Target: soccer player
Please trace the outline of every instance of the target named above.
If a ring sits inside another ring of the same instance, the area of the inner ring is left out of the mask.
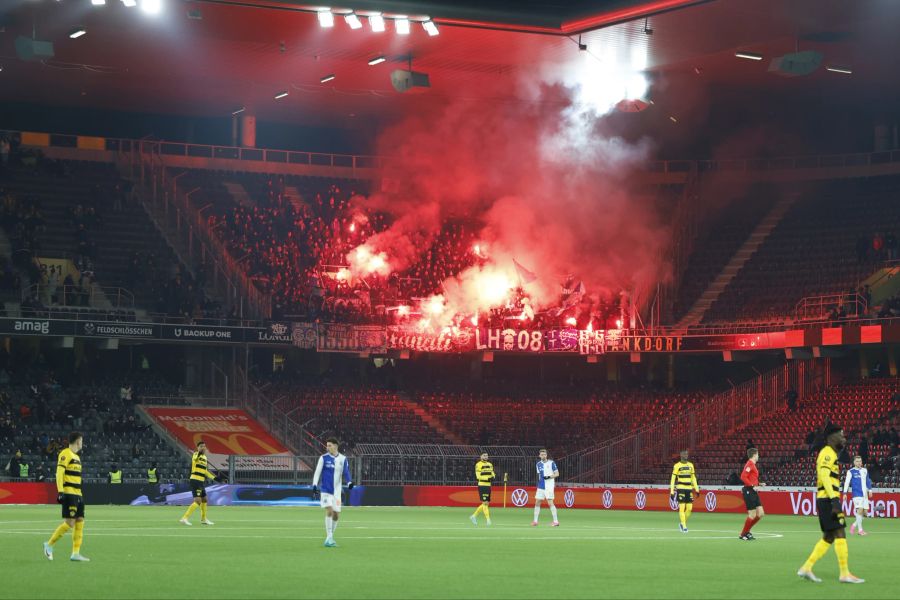
[[[694,466],[688,459],[689,455],[688,450],[681,450],[680,455],[680,460],[674,464],[670,482],[670,496],[677,499],[680,519],[679,530],[684,533],[688,533],[687,521],[691,514],[693,500],[692,491],[699,495],[699,489]]]
[[[82,494],[82,464],[78,454],[81,450],[83,445],[83,435],[79,432],[72,432],[68,437],[68,447],[62,450],[58,456],[56,476],[56,484],[58,492],[57,502],[62,505],[62,513],[63,523],[58,526],[49,540],[43,544],[44,554],[48,560],[53,560],[53,546],[67,532],[73,528],[73,545],[70,560],[78,562],[90,562],[88,558],[80,554],[83,539],[84,519],[84,504]]]
[[[483,512],[485,516],[487,526],[491,525],[489,506],[491,498],[491,485],[496,476],[493,465],[489,460],[489,455],[486,451],[480,454],[480,459],[475,466],[475,476],[481,503],[475,511],[470,517],[473,524],[477,526],[477,518],[478,514]]]
[[[823,533],[822,539],[818,541],[807,560],[797,573],[800,577],[817,583],[823,581],[812,572],[814,564],[827,553],[830,547],[834,545],[840,571],[839,582],[844,583],[860,584],[865,581],[851,574],[848,567],[848,549],[845,530],[845,516],[841,509],[838,455],[845,445],[846,441],[842,428],[834,424],[830,424],[825,428],[824,435],[826,444],[820,451],[816,460],[817,498],[817,509],[820,527]]]
[[[193,524],[188,520],[195,510],[199,507],[201,511],[201,525],[207,525],[215,524],[207,518],[207,494],[204,486],[206,479],[219,480],[218,476],[209,471],[208,460],[205,442],[201,440],[197,443],[197,451],[192,455],[191,472],[189,479],[193,500],[179,522],[189,527]]]
[[[756,538],[751,534],[751,529],[764,515],[764,510],[756,488],[765,484],[759,482],[759,472],[757,466],[759,455],[757,448],[749,448],[747,451],[748,460],[743,469],[741,475],[741,480],[744,484],[742,489],[742,493],[748,515],[741,533],[739,539],[746,541],[752,541]]]
[[[541,507],[542,501],[546,500],[551,512],[552,518],[551,526],[555,527],[559,526],[557,511],[554,502],[555,479],[559,477],[559,473],[556,462],[548,459],[548,453],[546,449],[541,449],[539,453],[539,460],[536,464],[536,470],[538,479],[533,521],[531,526],[537,526]]]
[[[326,538],[324,547],[336,547],[334,535],[340,515],[342,504],[341,500],[342,480],[346,480],[349,490],[354,487],[351,477],[347,458],[338,452],[339,444],[337,438],[331,437],[326,440],[326,453],[319,457],[312,484],[314,493],[320,493],[320,506],[326,510],[325,522]],[[318,489],[321,481],[321,490]]]
[[[854,466],[847,473],[843,489],[843,493],[851,492],[855,515],[855,522],[850,528],[850,535],[856,533],[862,536],[868,535],[863,528],[862,521],[865,514],[869,508],[869,501],[872,496],[872,483],[867,470],[863,465],[863,458],[858,455],[854,457]]]

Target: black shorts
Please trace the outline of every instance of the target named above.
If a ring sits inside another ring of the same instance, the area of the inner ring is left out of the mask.
[[[845,527],[845,516],[842,511],[836,514],[832,512],[832,500],[825,498],[817,499],[817,509],[821,532],[825,533],[835,531]]]
[[[193,498],[206,498],[207,496],[203,482],[191,479],[189,480],[192,493]]]
[[[750,511],[762,506],[759,496],[756,490],[748,486],[743,486],[742,493],[745,504],[747,510]]]
[[[490,502],[491,498],[491,486],[478,486],[478,491],[480,499],[482,503],[486,502]]]
[[[62,519],[73,519],[84,518],[84,514],[85,516],[83,497],[72,494],[64,494],[62,505]]]
[[[676,499],[679,504],[689,504],[693,503],[693,498],[691,490],[676,490]]]

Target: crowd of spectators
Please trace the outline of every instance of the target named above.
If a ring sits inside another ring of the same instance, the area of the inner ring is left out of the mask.
[[[415,260],[386,276],[375,273],[359,277],[349,267],[348,255],[375,234],[383,232],[392,224],[390,215],[371,210],[357,200],[357,182],[318,182],[319,186],[306,185],[302,198],[287,198],[284,178],[272,176],[255,188],[248,179],[243,187],[251,192],[249,201],[222,202],[222,197],[213,202],[218,208],[207,220],[234,260],[262,290],[272,297],[273,318],[298,318],[329,321],[391,323],[422,319],[421,301],[444,291],[442,284],[449,278],[487,260],[478,242],[479,224],[463,218],[445,218],[436,234],[415,239]],[[621,317],[620,296],[589,300],[582,285],[573,276],[560,287],[560,306],[571,300],[567,311],[557,310],[535,314],[526,289],[512,289],[506,303],[479,317],[479,324],[513,328],[561,325],[576,317],[583,329],[592,321],[598,329],[602,322],[612,329]]]
[[[93,475],[103,474],[111,463],[132,465],[131,476],[140,476],[149,464],[150,454],[159,455],[159,441],[149,432],[151,428],[136,417],[135,407],[141,400],[142,392],[137,388],[146,389],[149,394],[170,388],[152,377],[140,376],[142,382],[138,387],[127,381],[120,385],[107,381],[80,387],[68,387],[59,383],[50,369],[31,370],[26,378],[33,383],[23,384],[3,370],[0,375],[7,384],[0,394],[0,454],[6,462],[0,463],[0,476],[41,481],[44,477],[53,478],[55,458],[67,444],[66,436],[69,431],[83,431],[92,441],[83,451],[91,465]]]

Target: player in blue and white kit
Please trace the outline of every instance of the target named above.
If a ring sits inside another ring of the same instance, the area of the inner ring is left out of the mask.
[[[348,461],[346,457],[338,452],[339,444],[337,438],[327,438],[326,443],[327,452],[319,457],[312,484],[314,493],[320,492],[320,506],[326,510],[325,522],[326,538],[324,545],[328,547],[335,547],[334,535],[341,511],[341,503],[342,481],[346,481],[349,490],[355,486],[351,480]]]
[[[872,483],[867,470],[863,465],[862,456],[854,456],[854,467],[848,470],[844,484],[843,490],[844,494],[851,490],[856,519],[850,530],[851,535],[854,533],[864,536],[868,534],[863,530],[862,522],[864,514],[869,510],[869,500],[872,496]]]
[[[541,501],[546,500],[551,512],[552,518],[551,526],[555,527],[559,526],[557,511],[554,502],[555,480],[560,476],[555,461],[549,460],[547,450],[542,448],[539,453],[540,460],[536,463],[537,483],[537,490],[535,498],[534,518],[532,526],[537,526],[541,507]]]

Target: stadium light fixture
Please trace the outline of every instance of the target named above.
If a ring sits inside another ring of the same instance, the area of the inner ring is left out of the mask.
[[[404,16],[395,19],[395,29],[397,34],[402,35],[408,35],[410,32],[410,24],[408,19]]]
[[[380,14],[377,15],[372,15],[368,17],[369,22],[372,32],[385,32],[385,24],[384,17]]]
[[[78,27],[71,31],[69,35],[70,39],[76,39],[83,36],[88,32],[82,27]]]
[[[106,0],[91,0],[91,4],[95,6],[102,6],[106,4]]]
[[[146,14],[151,15],[155,15],[160,13],[162,9],[162,0],[141,0],[140,5],[141,10]]]
[[[763,55],[758,53],[742,51],[735,52],[735,57],[740,58],[757,61],[761,61],[763,59]]]
[[[375,57],[368,61],[368,65],[373,66],[380,64],[386,61],[386,57],[382,55],[381,56]]]
[[[275,95],[275,100],[279,100],[284,98],[288,96],[290,92],[286,91],[283,91]]]
[[[132,8],[136,6],[137,6],[137,0],[122,0],[123,5],[128,8]]]
[[[423,29],[427,32],[429,36],[435,36],[439,35],[439,31],[436,25],[433,21],[429,19],[429,20],[422,22]]]
[[[852,74],[852,69],[849,67],[833,65],[829,66],[826,66],[826,70],[832,72],[844,74]]]
[[[331,81],[335,79],[337,77],[333,74],[328,74],[320,79],[320,83],[326,83]]]
[[[359,18],[356,14],[351,12],[345,16],[345,21],[352,30],[356,30],[362,28],[362,24]]]
[[[321,28],[330,28],[334,26],[334,16],[330,9],[328,8],[317,11],[318,20]]]

